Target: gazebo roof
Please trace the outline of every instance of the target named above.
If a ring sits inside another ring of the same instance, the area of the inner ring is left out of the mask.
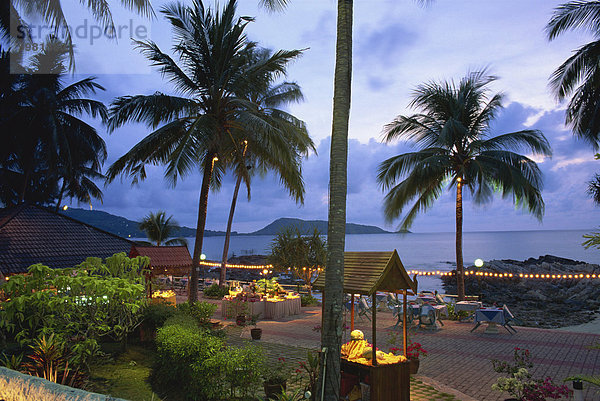
[[[349,293],[367,295],[371,295],[377,291],[386,292],[395,292],[401,290],[411,290],[416,293],[417,285],[408,275],[400,259],[396,250],[387,252],[344,252],[344,292]],[[314,283],[314,288],[323,289],[325,285],[325,274],[321,274]]]
[[[141,256],[146,256],[150,258],[150,264],[153,274],[161,274],[184,275],[189,273],[192,265],[192,260],[188,249],[186,245],[176,246],[149,246],[135,245],[131,247],[130,257]]]

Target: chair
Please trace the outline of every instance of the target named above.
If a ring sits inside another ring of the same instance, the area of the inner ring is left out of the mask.
[[[436,311],[431,305],[425,304],[421,308],[419,319],[419,328],[422,328],[430,330],[437,330],[437,322]]]
[[[518,332],[512,327],[510,323],[513,322],[519,324],[519,320],[515,318],[506,305],[504,304],[502,310],[503,308],[503,312],[505,323],[501,325],[511,334]]]
[[[370,322],[371,318],[369,315],[370,315],[372,311],[365,298],[361,296],[358,303],[358,316],[362,319],[363,316],[367,317],[367,318]]]

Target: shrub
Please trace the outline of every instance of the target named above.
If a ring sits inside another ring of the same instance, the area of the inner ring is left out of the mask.
[[[183,313],[191,316],[196,320],[198,324],[202,327],[208,328],[211,318],[216,310],[218,306],[207,302],[198,302],[190,303],[186,302],[177,306],[177,309]]]
[[[142,323],[146,328],[155,330],[163,326],[165,322],[176,314],[177,310],[175,307],[170,304],[165,303],[161,302],[162,303],[157,303],[149,304],[145,307],[142,313]]]
[[[203,291],[204,295],[204,296],[212,298],[221,298],[229,294],[229,288],[227,287],[222,287],[215,283],[210,286]]]
[[[213,373],[212,380],[212,385],[219,388],[218,394],[224,396],[229,393],[227,399],[237,397],[248,398],[246,397],[256,398],[256,391],[259,389],[262,382],[262,368],[264,364],[264,354],[260,347],[250,345],[242,348],[227,347],[216,353],[205,364],[201,369],[207,369]]]
[[[179,394],[182,398],[194,400],[214,399],[216,388],[211,383],[213,375],[206,367],[206,361],[223,348],[223,340],[210,335],[207,331],[199,328],[195,320],[188,315],[178,315],[167,320],[164,326],[157,331],[156,341],[158,354],[151,378],[156,387],[171,394]]]
[[[301,306],[305,307],[306,306],[315,306],[319,304],[318,299],[311,295],[302,295],[301,298]]]

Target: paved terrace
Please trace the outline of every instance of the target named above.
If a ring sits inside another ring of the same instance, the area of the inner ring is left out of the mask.
[[[559,383],[566,377],[577,374],[600,375],[600,349],[589,349],[589,345],[600,344],[600,334],[589,334],[543,329],[517,327],[518,333],[512,336],[501,327],[500,335],[483,334],[485,327],[481,327],[471,334],[472,323],[460,323],[452,321],[444,321],[445,326],[435,332],[416,331],[411,333],[411,340],[420,342],[429,353],[421,362],[418,378],[426,383],[430,383],[446,392],[456,391],[457,398],[464,400],[483,400],[487,401],[504,400],[508,395],[492,390],[491,386],[499,375],[492,368],[491,359],[512,360],[513,350],[517,347],[530,350],[534,367],[531,371],[536,379],[549,376]],[[259,327],[263,328],[262,342],[314,349],[318,349],[320,341],[320,332],[313,330],[321,321],[321,307],[302,308],[302,314],[281,320],[263,320],[259,322]],[[385,350],[387,337],[395,322],[391,313],[377,313],[378,332],[378,347]],[[371,321],[356,319],[355,328],[363,330],[367,339],[371,340]],[[586,389],[586,401],[600,400],[600,394],[596,388]],[[241,332],[241,338],[249,338],[249,327]],[[349,329],[345,335],[347,341]],[[217,314],[220,319],[220,308]]]

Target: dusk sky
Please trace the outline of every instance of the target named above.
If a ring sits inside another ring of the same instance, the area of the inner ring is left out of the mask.
[[[347,222],[376,225],[391,231],[400,223],[386,224],[382,211],[383,194],[375,181],[377,165],[390,156],[411,150],[406,143],[381,144],[381,129],[398,115],[412,113],[407,107],[411,92],[417,85],[430,80],[459,79],[469,71],[486,67],[500,78],[491,87],[505,94],[505,109],[494,125],[496,134],[528,128],[541,129],[555,150],[552,159],[536,159],[544,175],[545,216],[542,223],[498,195],[492,203],[478,207],[465,199],[464,231],[563,229],[594,229],[600,213],[586,194],[587,182],[600,167],[588,145],[574,138],[564,126],[564,104],[557,103],[548,86],[548,77],[574,50],[592,39],[586,31],[569,33],[552,42],[547,41],[544,30],[553,10],[562,1],[548,0],[438,0],[425,8],[410,0],[355,0],[353,84],[349,150]],[[257,7],[258,0],[239,0],[238,14],[257,17],[247,30],[249,37],[263,46],[275,49],[309,49],[289,69],[288,79],[301,84],[306,101],[289,109],[306,123],[319,152],[303,162],[306,198],[304,206],[296,205],[273,176],[254,177],[251,202],[240,196],[232,229],[239,232],[254,231],[280,217],[327,220],[327,209],[336,19],[336,2],[332,0],[294,0],[284,14],[271,14]],[[115,41],[75,38],[78,47],[77,72],[85,76],[94,74],[107,90],[99,97],[108,104],[115,96],[174,91],[125,38]],[[118,180],[104,188],[104,203],[94,202],[94,208],[137,220],[151,211],[164,210],[182,225],[196,226],[201,174],[189,175],[171,189],[163,178],[164,167],[151,167],[147,180],[132,188],[125,177],[121,184]],[[163,1],[152,1],[157,17],[152,21],[125,12],[112,1],[116,25],[143,26],[147,36],[167,52],[172,46],[170,27],[159,11]],[[418,217],[411,230],[417,232],[449,232],[454,230],[454,193],[447,191],[429,212]],[[144,126],[130,124],[108,135],[102,125],[95,123],[108,144],[109,157],[104,169],[150,132]],[[210,192],[206,229],[225,230],[235,180],[229,174],[219,192]],[[89,14],[81,8],[66,10],[69,23],[75,27],[84,23]]]

